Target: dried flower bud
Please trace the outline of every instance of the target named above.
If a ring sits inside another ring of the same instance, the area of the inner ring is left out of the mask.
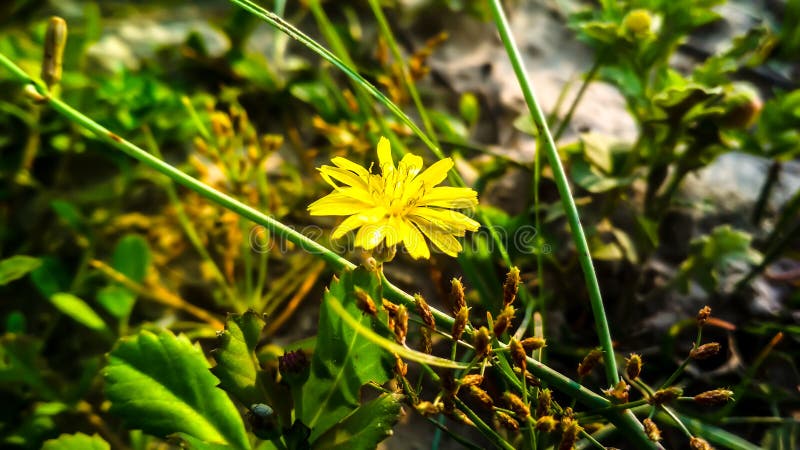
[[[471,397],[484,408],[491,411],[494,405],[493,401],[486,391],[476,386],[470,386],[468,391]]]
[[[430,416],[435,415],[440,413],[442,409],[441,404],[435,404],[428,401],[421,401],[414,406],[418,413],[423,416]]]
[[[466,308],[466,305],[464,288],[460,280],[461,279],[453,278],[451,281],[451,285],[450,298],[452,309],[453,314],[457,314],[462,308]]]
[[[523,419],[523,420],[530,416],[530,410],[528,406],[516,395],[510,392],[506,392],[504,395],[504,399],[511,410],[516,414],[518,418]]]
[[[282,377],[291,385],[301,386],[306,380],[310,373],[310,362],[305,353],[301,350],[285,352],[283,356],[278,357],[279,369]]]
[[[527,356],[524,348],[520,342],[516,339],[512,337],[509,342],[509,347],[511,355],[515,365],[521,369],[522,371],[526,371],[527,363],[526,358]]]
[[[373,300],[367,292],[361,289],[357,288],[355,289],[356,303],[357,307],[365,314],[375,317],[377,313],[377,309]]]
[[[520,281],[520,270],[516,267],[512,267],[507,274],[503,288],[503,306],[506,307],[512,304],[515,300],[518,292],[518,288]]]
[[[643,421],[644,429],[648,439],[654,442],[658,442],[662,439],[660,430],[656,424],[653,420],[649,418],[645,418]]]
[[[515,432],[519,431],[519,422],[513,418],[513,417],[506,413],[501,411],[496,411],[496,416],[500,425],[510,431]]]
[[[572,450],[578,438],[579,434],[582,429],[576,420],[570,417],[563,417],[561,421],[562,435],[562,439],[558,448],[560,450]]]
[[[481,327],[475,334],[473,340],[473,344],[478,358],[481,359],[485,358],[491,351],[491,340],[489,332],[486,327]]]
[[[714,390],[704,392],[693,397],[694,400],[697,404],[705,406],[713,406],[726,403],[733,399],[734,392],[726,389],[716,389]]]
[[[537,399],[536,416],[541,418],[549,414],[552,403],[552,393],[550,389],[541,389]]]
[[[395,354],[395,366],[394,370],[397,375],[401,377],[405,377],[407,373],[408,367],[408,365],[401,359],[399,355]]]
[[[641,356],[635,353],[631,353],[629,357],[626,360],[626,367],[625,369],[627,377],[631,380],[634,380],[638,378],[641,372],[642,366],[642,361]]]
[[[466,425],[471,427],[475,426],[473,422],[461,411],[457,409],[453,409],[449,414],[453,419]]]
[[[44,40],[44,45],[43,60],[41,70],[41,78],[49,88],[61,81],[62,72],[63,56],[67,39],[67,22],[61,17],[54,16],[49,19]]]
[[[408,329],[408,311],[404,305],[399,305],[395,319],[394,330],[397,342],[401,344],[405,344],[406,337]]]
[[[654,393],[648,400],[648,404],[660,405],[671,402],[679,397],[683,394],[683,390],[678,387],[670,387],[668,388],[659,390]]]
[[[415,295],[414,297],[418,315],[419,315],[425,325],[435,330],[435,321],[433,315],[429,306],[425,300],[421,295]]]
[[[582,378],[590,374],[600,361],[603,355],[602,351],[598,349],[592,349],[587,355],[578,366],[577,370],[579,378]]]
[[[494,324],[493,330],[496,337],[500,338],[506,331],[510,325],[515,313],[514,307],[508,304],[502,311],[498,317]]]
[[[466,327],[469,317],[469,309],[464,305],[457,313],[454,320],[452,331],[452,337],[454,341],[460,340]]]
[[[545,415],[538,418],[535,424],[535,429],[542,432],[549,433],[555,430],[558,423],[554,417],[550,415]]]
[[[419,350],[424,353],[428,354],[432,354],[432,345],[431,330],[426,326],[420,326],[420,343]]]
[[[624,380],[620,380],[614,387],[603,391],[607,396],[613,399],[618,403],[624,403],[628,401],[630,387]]]
[[[396,316],[398,309],[398,305],[389,301],[385,299],[382,299],[382,304],[384,308],[385,309],[386,309],[388,314],[392,316]]]
[[[483,375],[477,374],[469,374],[461,377],[460,384],[463,386],[478,386],[482,383],[484,378]]]
[[[721,344],[715,342],[711,342],[692,349],[690,353],[690,358],[697,360],[703,360],[709,358],[718,354],[721,349]]]
[[[521,343],[526,352],[529,352],[543,348],[546,346],[546,341],[544,338],[536,337],[529,337],[522,340]]]
[[[711,309],[709,306],[705,306],[701,309],[700,309],[697,315],[696,319],[698,326],[702,327],[707,322],[711,315]]]
[[[701,438],[697,437],[692,437],[690,440],[690,448],[693,450],[715,450],[708,442]]]

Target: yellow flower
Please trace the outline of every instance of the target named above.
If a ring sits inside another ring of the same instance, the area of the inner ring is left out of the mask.
[[[464,236],[467,230],[476,231],[480,224],[452,208],[474,208],[477,204],[477,193],[470,188],[435,186],[443,181],[453,165],[452,159],[446,158],[421,171],[423,162],[421,157],[411,154],[405,155],[396,167],[393,161],[389,141],[382,137],[377,149],[381,174],[374,174],[369,170],[343,157],[332,158],[333,167],[325,165],[318,169],[324,180],[334,188],[333,192],[308,206],[311,215],[333,215],[348,216],[334,231],[332,237],[337,239],[356,229],[355,245],[369,251],[383,242],[390,248],[402,242],[413,258],[430,258],[430,252],[423,235],[427,237],[436,248],[451,256],[455,256],[463,249],[456,237]]]

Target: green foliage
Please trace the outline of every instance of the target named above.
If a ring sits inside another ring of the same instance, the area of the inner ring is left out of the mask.
[[[72,435],[64,434],[55,439],[47,440],[42,447],[42,450],[109,450],[110,446],[103,438],[95,434],[91,436],[81,433],[77,433]]]
[[[311,373],[303,388],[302,404],[296,406],[300,420],[312,430],[310,439],[312,443],[325,432],[359,406],[360,391],[362,386],[369,382],[382,384],[391,377],[391,368],[394,360],[392,356],[348,326],[323,300],[320,311],[317,342],[311,365]],[[382,299],[380,282],[375,273],[361,268],[352,271],[344,271],[338,280],[333,280],[324,298],[333,297],[343,304],[351,316],[360,318],[361,324],[384,336],[388,336],[386,327],[379,325],[386,312],[382,311],[375,321],[356,307],[355,290],[358,286],[374,299]]]
[[[402,396],[395,394],[382,394],[376,399],[368,402],[360,406],[340,422],[320,436],[314,443],[314,448],[320,450],[338,450],[375,448],[379,442],[391,435],[392,428],[399,418]]]
[[[133,428],[140,428],[148,433],[162,437],[177,433],[195,443],[200,442],[240,449],[250,448],[243,422],[234,405],[223,391],[216,387],[218,380],[209,371],[209,365],[199,348],[195,346],[184,336],[177,336],[166,330],[154,332],[142,330],[137,335],[121,339],[109,355],[109,362],[104,371],[106,396],[111,403],[111,412],[121,417]]]
[[[685,280],[694,279],[705,289],[710,292],[719,289],[720,275],[724,273],[736,263],[757,264],[761,258],[760,254],[751,247],[751,236],[747,233],[733,229],[728,225],[723,225],[716,228],[708,235],[693,240],[691,244],[690,255],[681,265],[681,279]]]
[[[258,379],[261,369],[255,352],[261,332],[264,327],[264,320],[256,313],[251,310],[241,315],[230,315],[226,322],[225,329],[218,334],[218,346],[212,353],[217,365],[211,371],[219,378],[220,386],[246,407],[259,403],[263,403],[268,400],[260,388]]]
[[[107,331],[107,326],[105,322],[86,302],[74,295],[69,293],[60,292],[54,294],[49,298],[54,307],[77,322],[93,330],[103,332]]]
[[[120,239],[115,248],[111,260],[111,264],[114,269],[136,283],[141,283],[144,279],[151,260],[149,245],[145,239],[137,235],[128,235]],[[97,295],[97,301],[110,313],[120,320],[129,316],[136,300],[136,294],[129,289],[119,284],[112,284],[100,290]]]
[[[0,287],[13,281],[23,277],[40,266],[42,262],[39,258],[22,255],[16,255],[0,261]]]

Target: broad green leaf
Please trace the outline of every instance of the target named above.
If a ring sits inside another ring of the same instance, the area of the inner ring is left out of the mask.
[[[91,436],[81,433],[71,435],[64,434],[55,439],[51,439],[43,443],[42,450],[109,450],[110,446],[103,438],[95,434]]]
[[[376,448],[379,442],[391,435],[392,428],[399,418],[402,395],[394,394],[383,394],[376,399],[362,405],[340,422],[317,439],[314,443],[314,450],[340,450]]]
[[[225,445],[238,449],[250,449],[249,443],[241,416],[225,392],[216,387],[218,380],[209,370],[209,365],[201,350],[195,346],[184,336],[176,336],[166,329],[154,332],[142,330],[137,335],[121,339],[109,355],[109,362],[104,374],[107,397],[111,403],[110,411],[125,420],[131,428],[138,428],[150,434],[161,437],[181,433],[203,442]]]
[[[111,264],[114,269],[140,284],[145,277],[150,261],[150,250],[147,242],[143,237],[133,234],[125,235],[117,244],[111,259]]]
[[[101,331],[107,330],[107,325],[103,320],[86,302],[74,295],[69,293],[60,292],[54,294],[50,297],[50,301],[59,311],[92,330]]]
[[[122,286],[114,285],[110,285],[98,291],[96,301],[107,311],[116,318],[120,319],[129,316],[132,309],[135,303],[136,298],[136,294],[130,290]]]
[[[37,268],[41,265],[41,259],[24,255],[16,255],[0,261],[0,286],[5,285],[24,276]]]
[[[359,393],[362,386],[370,381],[381,384],[391,378],[392,355],[358,333],[341,318],[329,305],[328,299],[333,298],[343,305],[348,314],[357,319],[360,324],[383,336],[388,336],[388,330],[385,325],[385,311],[381,310],[376,320],[362,313],[356,305],[355,287],[358,286],[375,299],[382,299],[379,281],[375,274],[360,268],[353,271],[344,271],[339,279],[334,279],[325,295],[320,311],[318,338],[311,365],[311,373],[306,383],[301,404],[296,406],[300,420],[311,429],[311,442],[359,406]]]
[[[249,311],[241,315],[229,315],[225,325],[225,330],[218,334],[219,347],[211,352],[217,364],[211,371],[220,379],[220,386],[246,407],[256,403],[262,403],[267,400],[257,386],[260,366],[254,351],[265,323],[258,313]]]

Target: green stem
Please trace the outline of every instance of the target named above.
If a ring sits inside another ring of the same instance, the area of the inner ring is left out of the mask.
[[[553,139],[557,141],[562,135],[571,121],[572,117],[584,95],[588,87],[594,79],[602,64],[603,58],[601,54],[596,59],[590,70],[585,77],[563,120],[561,120],[557,129],[554,134]]]
[[[605,365],[607,380],[610,385],[615,385],[619,379],[611,337],[597,278],[592,262],[587,241],[579,217],[576,205],[570,191],[568,180],[560,160],[556,146],[551,135],[543,112],[536,98],[529,80],[520,54],[513,40],[508,23],[499,0],[489,0],[495,22],[513,67],[524,96],[540,135],[544,137],[544,149],[552,167],[553,173],[577,250],[580,263],[584,273],[599,340],[605,356]]]
[[[495,445],[497,448],[505,450],[517,450],[509,442],[504,439],[485,423],[481,418],[459,399],[456,396],[454,399],[457,406],[476,426],[484,436],[490,438],[491,443]]]

